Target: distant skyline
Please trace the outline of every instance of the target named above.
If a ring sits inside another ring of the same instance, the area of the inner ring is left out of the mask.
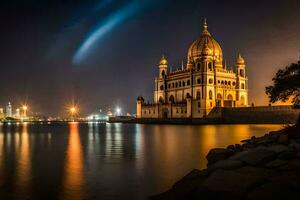
[[[227,66],[235,68],[234,63],[238,53],[242,54],[247,64],[247,74],[249,78],[249,104],[264,105],[268,103],[264,90],[278,69],[298,60],[300,53],[300,17],[298,13],[300,2],[296,0],[278,1],[271,2],[266,0],[253,3],[253,1],[210,1],[188,0],[184,1],[174,0],[141,0],[129,1],[101,0],[69,1],[53,0],[37,1],[33,0],[23,1],[12,0],[0,3],[1,16],[2,20],[0,38],[0,66],[1,72],[0,85],[0,107],[5,107],[9,101],[16,106],[27,102],[33,111],[51,115],[63,114],[65,107],[73,101],[79,104],[81,112],[85,114],[109,107],[114,108],[119,105],[124,112],[135,113],[136,96],[142,95],[147,99],[152,99],[154,86],[153,81],[158,72],[157,65],[162,55],[166,56],[173,69],[180,67],[182,62],[186,63],[188,47],[200,34],[204,16],[207,20],[210,32],[222,47]]]

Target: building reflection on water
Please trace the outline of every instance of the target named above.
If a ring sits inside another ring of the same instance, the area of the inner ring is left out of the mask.
[[[15,190],[14,195],[16,195],[15,199],[24,199],[22,198],[27,197],[30,195],[31,183],[31,154],[30,143],[30,139],[28,131],[27,123],[22,123],[21,126],[21,132],[16,131],[14,134],[15,141],[16,159],[16,169],[15,174],[16,178],[15,185]]]
[[[85,193],[84,182],[84,175],[83,156],[82,147],[79,134],[79,130],[78,123],[74,122],[69,123],[69,136],[64,167],[63,177],[62,184],[62,190],[61,199],[66,200],[79,200],[84,199]]]

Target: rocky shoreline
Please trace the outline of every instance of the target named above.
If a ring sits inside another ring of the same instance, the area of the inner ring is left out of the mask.
[[[274,131],[257,138],[255,137],[241,141],[241,144],[230,145],[226,148],[218,148],[210,150],[206,157],[208,162],[206,169],[200,170],[194,169],[177,183],[169,190],[164,193],[152,197],[149,199],[159,200],[182,199],[199,199],[203,200],[210,199],[245,199],[250,200],[265,199],[299,199],[300,191],[300,126],[296,125],[287,127],[279,131]]]

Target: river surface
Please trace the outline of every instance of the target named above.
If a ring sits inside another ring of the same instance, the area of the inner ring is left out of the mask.
[[[230,144],[238,143],[243,139],[253,136],[260,136],[272,130],[279,130],[283,125],[156,125],[93,123],[67,123],[63,124],[14,124],[8,125],[0,124],[0,200],[21,199],[52,200],[59,199],[63,200],[100,199],[145,199],[150,195],[165,191],[173,184],[194,168],[204,168],[206,164],[205,156],[212,147],[225,147]]]

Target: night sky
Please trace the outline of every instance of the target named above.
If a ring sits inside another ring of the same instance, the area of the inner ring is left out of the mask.
[[[32,111],[52,115],[62,114],[66,106],[74,100],[80,104],[81,113],[85,114],[109,107],[114,108],[118,105],[126,112],[135,113],[136,96],[142,95],[151,102],[153,97],[154,79],[158,72],[157,65],[162,54],[166,56],[173,69],[181,65],[182,60],[186,63],[187,51],[192,42],[199,36],[202,28],[203,18],[207,17],[210,32],[221,45],[228,66],[234,66],[235,58],[239,52],[246,58],[249,83],[249,102],[258,105],[267,105],[267,99],[263,88],[270,83],[273,76],[277,69],[297,60],[300,54],[300,17],[299,13],[300,1],[295,0],[275,1],[231,1],[169,0],[139,0],[133,1],[101,0],[19,0],[5,0],[0,3],[1,28],[0,37],[0,66],[1,70],[0,87],[0,107],[5,107],[8,101],[12,102],[14,108],[27,101]]]

